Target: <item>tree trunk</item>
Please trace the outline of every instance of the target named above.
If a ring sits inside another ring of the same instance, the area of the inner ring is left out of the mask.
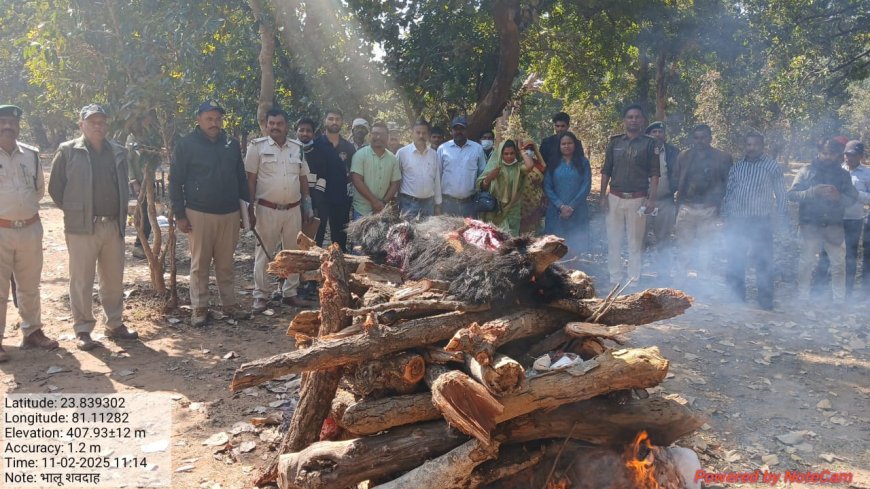
[[[169,285],[169,290],[170,296],[167,306],[170,310],[178,307],[177,274],[177,262],[176,258],[177,248],[177,231],[174,213],[170,210],[168,218],[169,222],[168,237],[168,247],[170,264]]]
[[[665,121],[666,116],[667,98],[668,89],[667,84],[667,71],[668,67],[667,58],[667,50],[661,46],[656,58],[656,104],[655,119],[659,121]]]
[[[636,100],[646,111],[649,106],[650,62],[645,46],[639,46],[638,65],[638,69],[636,73]]]
[[[242,365],[235,373],[231,388],[236,391],[288,374],[335,367],[377,358],[392,353],[444,340],[453,335],[455,331],[473,322],[483,322],[495,318],[498,313],[493,311],[467,313],[455,312],[413,320],[391,327],[380,326],[352,336],[333,340],[320,341],[310,347],[261,359]]]
[[[275,79],[273,65],[276,42],[274,28],[271,20],[266,15],[262,0],[250,0],[248,1],[258,25],[261,47],[258,59],[261,75],[257,114],[257,120],[262,134],[267,136],[266,123],[266,112],[273,107],[275,96]]]
[[[498,455],[499,444],[496,442],[488,444],[483,443],[478,440],[470,440],[440,457],[427,461],[418,467],[387,483],[375,486],[375,489],[419,489],[423,488],[454,489],[460,489],[476,467],[485,461],[495,459]]]
[[[334,489],[351,487],[365,480],[379,479],[419,466],[422,460],[440,456],[467,441],[468,437],[454,430],[450,430],[444,422],[434,422],[398,428],[383,434],[336,442],[322,442],[316,443],[299,452],[281,456],[278,469],[278,483],[280,489]]]
[[[485,96],[480,100],[470,118],[467,133],[468,138],[476,140],[483,131],[489,127],[502,111],[511,93],[512,84],[519,71],[520,43],[520,31],[517,23],[520,13],[520,0],[494,0],[491,12],[499,38],[499,59],[495,78]]]
[[[294,412],[289,429],[281,443],[278,454],[296,452],[318,440],[324,421],[331,410],[343,369],[339,366],[307,374],[302,383],[299,403]],[[350,320],[342,313],[342,309],[350,305],[351,298],[347,283],[348,275],[341,251],[337,244],[332,244],[325,254],[321,270],[325,280],[320,291],[322,321],[318,335],[323,336],[337,332],[350,324]],[[277,475],[278,460],[276,456],[270,463],[258,479],[257,486],[276,480]]]

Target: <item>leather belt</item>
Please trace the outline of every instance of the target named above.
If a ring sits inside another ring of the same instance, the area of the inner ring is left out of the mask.
[[[610,189],[609,193],[620,198],[626,199],[630,199],[647,197],[648,195],[647,191],[635,192],[618,192]]]
[[[288,204],[277,204],[264,199],[258,199],[257,202],[259,205],[276,210],[288,210],[296,207],[300,205],[302,201],[301,200],[294,203]]]
[[[30,218],[22,220],[12,220],[0,219],[0,228],[21,229],[26,227],[40,220],[39,214],[36,214]]]

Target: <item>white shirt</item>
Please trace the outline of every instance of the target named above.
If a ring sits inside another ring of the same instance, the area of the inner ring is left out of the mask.
[[[434,197],[436,206],[441,204],[441,175],[436,151],[431,148],[427,143],[422,154],[413,142],[399,149],[396,154],[401,166],[402,179],[400,193],[420,199],[426,199]]]
[[[308,165],[303,159],[302,146],[297,140],[286,139],[284,145],[280,146],[270,137],[252,139],[245,157],[245,172],[257,174],[256,199],[263,199],[276,204],[282,205],[295,204],[301,200],[300,178],[304,178],[307,186],[307,176],[310,172]]]
[[[853,204],[845,209],[844,214],[844,219],[864,219],[867,215],[865,211],[865,204],[870,204],[870,168],[859,164],[854,170],[850,170],[848,166],[844,163],[843,168],[850,173],[853,185],[858,192],[859,196],[858,200]]]

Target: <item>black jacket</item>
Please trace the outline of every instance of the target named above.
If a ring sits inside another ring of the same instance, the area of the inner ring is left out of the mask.
[[[239,142],[222,131],[216,142],[210,141],[198,126],[193,132],[180,139],[175,147],[170,172],[170,195],[173,212],[177,218],[186,218],[186,208],[210,214],[227,214],[239,211],[239,199],[249,201],[246,175]]]
[[[858,198],[858,194],[852,182],[850,173],[842,168],[839,164],[827,164],[815,159],[809,166],[802,169],[795,179],[791,188],[788,192],[788,200],[799,203],[799,223],[806,224],[828,225],[842,223],[845,208],[853,204]],[[836,187],[840,195],[838,200],[830,200],[816,195],[813,189],[814,186],[827,184]]]

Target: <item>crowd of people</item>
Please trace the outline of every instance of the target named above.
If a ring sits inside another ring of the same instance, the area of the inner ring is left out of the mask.
[[[224,108],[212,99],[197,107],[195,128],[175,144],[170,169],[170,199],[178,230],[187,234],[190,248],[191,325],[202,326],[213,316],[208,285],[210,268],[214,267],[221,313],[238,320],[265,311],[272,299],[297,308],[315,305],[303,296],[297,275],[285,278],[276,292],[265,271],[271,250],[296,248],[296,236],[303,228],[316,226],[315,242],[322,247],[328,232],[331,241],[348,251],[348,221],[377,213],[393,202],[409,220],[442,214],[486,220],[514,235],[547,233],[563,237],[575,254],[590,251],[590,213],[587,205],[594,178],[582,143],[570,129],[570,116],[561,112],[553,116],[554,134],[540,142],[498,139],[492,130],[484,131],[476,142],[467,137],[468,119],[459,115],[450,122],[450,138],[421,118],[411,126],[411,142],[402,146],[402,132],[398,126],[356,118],[351,122],[351,142],[343,137],[344,115],[339,109],[328,110],[320,123],[306,116],[292,123],[286,111],[276,108],[265,113],[265,135],[250,142],[246,151],[223,130]],[[870,169],[862,165],[864,144],[837,137],[820,141],[818,157],[801,171],[787,191],[782,167],[764,152],[764,135],[754,132],[744,135],[744,153],[734,162],[731,155],[712,146],[712,128],[701,123],[691,131],[691,148],[682,151],[668,142],[665,123],[648,121],[641,105],[630,105],[622,111],[624,132],[610,137],[600,175],[599,209],[605,214],[608,274],[611,284],[640,281],[645,241],[652,239],[651,260],[659,274],[678,281],[691,269],[701,276],[709,273],[715,222],[724,221],[723,243],[727,261],[726,280],[735,297],[745,301],[747,264],[755,267],[758,306],[770,310],[774,304],[774,229],[788,225],[787,202],[797,202],[802,249],[798,266],[798,293],[807,298],[813,276],[829,276],[833,300],[841,303],[854,287],[860,241],[870,238],[865,205],[870,203]],[[69,257],[70,301],[78,349],[89,350],[98,345],[91,337],[96,321],[92,312],[92,292],[96,273],[108,337],[124,341],[139,337],[123,323],[124,240],[129,195],[142,183],[141,171],[128,171],[129,150],[108,138],[108,115],[102,106],[90,104],[79,111],[80,137],[60,145],[53,161],[47,192],[62,211]],[[42,263],[42,228],[37,210],[46,188],[37,149],[18,141],[21,108],[0,105],[0,322],[1,341],[11,281],[13,277],[25,346],[53,349],[59,345],[41,332],[39,286]],[[234,284],[234,252],[239,239],[240,204],[259,240],[255,254],[252,310],[239,306]],[[863,288],[870,288],[870,246],[863,246]],[[627,245],[627,268],[623,256],[623,240]],[[8,359],[0,344],[0,362]]]

